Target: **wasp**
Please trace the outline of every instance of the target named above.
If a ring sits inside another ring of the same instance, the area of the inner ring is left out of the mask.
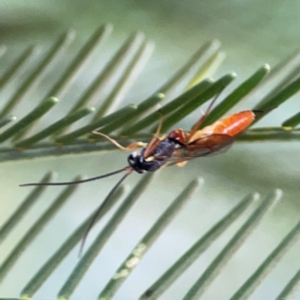
[[[264,112],[259,110],[247,110],[239,112],[217,121],[210,125],[200,129],[213,104],[217,97],[211,103],[206,112],[191,129],[190,131],[185,131],[181,129],[176,129],[165,135],[160,135],[160,129],[162,125],[162,117],[160,120],[157,132],[148,144],[140,142],[135,142],[125,147],[121,146],[117,141],[102,133],[95,131],[93,133],[104,137],[121,149],[126,151],[141,148],[141,151],[133,151],[127,158],[127,165],[123,168],[100,176],[94,177],[88,179],[70,182],[46,183],[32,183],[22,184],[19,186],[37,186],[46,185],[54,186],[78,184],[101,179],[120,173],[126,172],[109,193],[94,215],[82,241],[82,248],[87,235],[95,221],[106,205],[114,192],[129,175],[134,172],[141,174],[147,172],[154,172],[163,167],[172,165],[183,166],[190,160],[199,157],[203,157],[224,152],[231,146],[237,136],[253,123],[256,118]]]

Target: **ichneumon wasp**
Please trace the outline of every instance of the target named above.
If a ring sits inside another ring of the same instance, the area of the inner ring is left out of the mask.
[[[39,186],[43,185],[52,186],[56,186],[78,184],[97,180],[111,176],[120,173],[126,172],[112,189],[97,210],[88,227],[82,241],[80,254],[82,250],[86,239],[89,232],[93,226],[97,217],[102,211],[110,199],[111,196],[114,192],[129,175],[134,171],[140,174],[147,172],[153,172],[163,167],[173,165],[183,166],[190,160],[199,157],[208,156],[226,151],[233,142],[236,136],[245,130],[248,126],[252,124],[256,117],[264,113],[264,111],[247,110],[239,112],[217,121],[212,124],[201,129],[200,128],[210,111],[219,94],[211,101],[207,110],[198,121],[191,129],[191,131],[184,131],[180,128],[172,131],[169,134],[161,135],[160,130],[162,123],[162,117],[160,120],[157,132],[148,144],[140,142],[135,142],[125,147],[121,146],[117,141],[102,133],[95,131],[93,133],[104,137],[110,141],[120,149],[128,151],[138,148],[143,148],[139,151],[133,151],[127,158],[128,165],[121,169],[99,176],[87,179],[70,182],[46,183],[32,183],[22,184],[19,186]]]

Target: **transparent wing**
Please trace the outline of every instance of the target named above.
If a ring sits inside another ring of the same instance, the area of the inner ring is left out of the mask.
[[[167,165],[172,165],[193,159],[199,157],[204,157],[223,153],[228,150],[234,141],[234,139],[232,136],[221,134],[209,134],[211,135],[206,135],[186,145],[181,146],[174,151],[173,155],[169,159]]]

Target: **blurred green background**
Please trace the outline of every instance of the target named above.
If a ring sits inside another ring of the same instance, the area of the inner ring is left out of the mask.
[[[1,61],[1,69],[5,69],[27,45],[37,44],[46,49],[60,33],[69,28],[75,29],[77,33],[76,40],[64,55],[66,62],[99,25],[108,22],[114,24],[114,32],[94,56],[103,64],[132,31],[141,31],[157,45],[154,54],[126,99],[127,103],[138,102],[153,92],[164,82],[205,42],[216,38],[222,42],[222,49],[227,56],[216,77],[231,71],[237,72],[238,77],[233,86],[243,81],[263,64],[268,63],[273,66],[299,48],[299,1],[232,1],[174,1],[169,0],[155,1],[20,1],[12,0],[0,2],[0,28],[1,44],[6,45],[9,50]],[[205,178],[205,184],[159,240],[117,295],[116,300],[134,300],[189,246],[247,193],[257,191],[263,195],[278,187],[284,190],[284,198],[273,210],[249,239],[206,293],[203,299],[227,299],[250,275],[264,258],[299,219],[299,142],[236,144],[227,154],[206,159],[199,159],[181,169],[168,168],[161,171],[151,186],[132,210],[92,267],[74,295],[74,299],[94,299],[104,285],[134,245],[157,218],[161,212],[189,181],[198,176]],[[114,152],[99,155],[93,154],[5,163],[0,167],[1,193],[1,223],[9,216],[28,191],[16,187],[20,183],[36,181],[48,170],[57,172],[59,181],[69,180],[78,174],[85,174],[90,177],[120,168],[125,164],[127,153]],[[15,286],[22,287],[38,267],[47,257],[43,253],[55,249],[92,210],[112,187],[117,178],[109,178],[102,181],[81,186],[78,192],[24,255],[2,285],[0,297],[15,297],[19,294]],[[298,268],[299,243],[284,258],[251,299],[273,299]],[[180,299],[191,285],[241,224],[241,219],[223,236],[164,295],[162,299]],[[53,299],[58,289],[77,261],[77,247],[37,294],[36,299]],[[3,245],[0,257],[5,257],[28,227],[60,189],[56,188],[47,190],[47,195],[30,211],[30,218],[26,218]],[[263,125],[277,126],[294,112],[300,110],[299,96],[297,95],[266,118]],[[97,65],[90,61],[88,70],[74,82],[71,88],[60,100],[68,107],[68,103],[91,79],[103,65]],[[29,95],[33,99],[43,99],[46,88],[63,66],[57,64],[52,71]],[[21,72],[19,76],[2,94],[3,100],[10,94],[26,74]],[[260,99],[250,97],[247,103],[238,106],[237,110],[252,108]],[[193,113],[181,126],[187,130],[196,119],[197,115]],[[134,175],[126,182],[130,187],[139,179],[139,175]],[[97,226],[91,235],[90,241],[101,227]],[[17,116],[22,116],[22,107],[15,111]]]

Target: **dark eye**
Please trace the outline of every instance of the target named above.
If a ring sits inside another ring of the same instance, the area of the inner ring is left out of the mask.
[[[128,158],[128,159],[130,162],[134,162],[135,160],[132,154],[130,154]]]
[[[128,161],[130,165],[134,165],[136,162],[137,154],[134,152],[132,153],[128,156]]]

